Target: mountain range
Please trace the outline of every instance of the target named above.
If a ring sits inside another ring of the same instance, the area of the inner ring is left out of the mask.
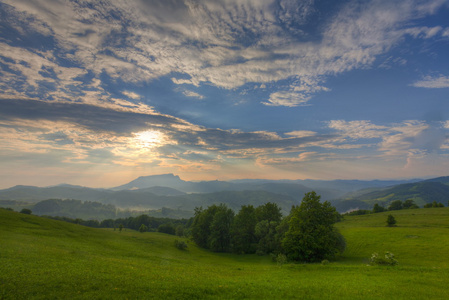
[[[406,180],[374,180],[370,181],[352,180],[335,180],[331,181],[315,180],[270,180],[248,179],[228,181],[184,181],[178,176],[171,174],[143,176],[125,184],[116,187],[105,189],[91,188],[66,184],[47,187],[23,186],[19,185],[6,189],[0,190],[0,200],[20,201],[34,204],[40,201],[50,199],[72,199],[97,202],[123,209],[154,210],[165,208],[182,211],[193,211],[195,207],[223,203],[238,212],[241,205],[251,204],[256,206],[269,202],[275,202],[281,207],[284,214],[288,213],[292,205],[298,205],[305,194],[313,190],[321,195],[321,199],[330,201],[341,212],[353,209],[371,209],[375,202],[387,206],[391,201],[398,200],[414,199],[419,206],[434,201],[446,203],[449,198],[449,177],[442,177],[425,180],[418,179]]]

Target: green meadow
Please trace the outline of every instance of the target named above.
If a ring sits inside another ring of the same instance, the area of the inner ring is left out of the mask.
[[[179,250],[174,245],[174,241],[181,238],[160,233],[96,229],[0,209],[0,299],[293,299],[449,299],[448,279],[449,275],[449,208],[430,208],[424,209],[406,210],[359,216],[348,216],[337,225],[347,242],[347,249],[343,256],[328,264],[290,264],[278,265],[268,256],[219,254],[200,249],[186,239],[187,250]],[[393,252],[399,262],[397,266],[369,266],[368,261],[373,251],[382,254],[386,251]],[[397,227],[386,227],[386,217],[391,213],[397,219]]]

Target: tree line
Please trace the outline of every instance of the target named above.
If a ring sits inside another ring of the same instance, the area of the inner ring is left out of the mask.
[[[128,228],[134,230],[140,230],[143,224],[147,230],[144,231],[156,231],[176,235],[174,234],[184,235],[184,230],[188,222],[188,219],[178,219],[162,218],[152,217],[144,214],[136,217],[132,217],[113,219],[106,219],[100,222],[97,220],[85,220],[78,218],[74,218],[55,216],[41,216],[48,218],[72,223],[95,228]]]
[[[413,199],[408,199],[404,201],[398,200],[396,200],[392,201],[387,208],[386,208],[382,206],[377,203],[375,203],[372,210],[355,210],[347,213],[344,215],[361,215],[374,213],[378,213],[388,211],[400,210],[405,209],[416,209],[420,208],[414,201]],[[435,201],[434,201],[430,203],[426,203],[423,207],[424,208],[437,208],[444,207],[444,205]]]
[[[198,246],[216,252],[231,252],[241,254],[251,253],[264,254],[285,254],[290,260],[311,262],[334,258],[336,254],[344,252],[345,242],[343,237],[333,225],[341,218],[339,214],[329,202],[320,203],[320,197],[314,191],[306,194],[300,205],[292,207],[290,214],[286,218],[282,216],[280,208],[274,203],[269,203],[256,207],[249,205],[244,205],[237,214],[224,204],[210,206],[206,209],[196,208],[194,217],[190,229],[191,237]]]

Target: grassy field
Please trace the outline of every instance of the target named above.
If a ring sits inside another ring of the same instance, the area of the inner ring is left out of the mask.
[[[449,208],[436,208],[398,211],[393,212],[399,226],[391,228],[385,227],[387,213],[347,217],[337,225],[347,240],[347,250],[342,258],[328,264],[286,264],[280,267],[267,256],[220,254],[212,253],[198,248],[187,240],[189,250],[183,251],[173,247],[176,237],[158,233],[145,233],[96,229],[12,212],[0,209],[0,299],[239,299],[449,299],[447,284],[449,273],[448,251],[449,247]],[[391,267],[368,266],[367,262],[372,253],[390,251],[396,255],[399,265]]]

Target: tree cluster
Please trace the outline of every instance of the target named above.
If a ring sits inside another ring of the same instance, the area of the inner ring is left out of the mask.
[[[199,246],[217,252],[232,252],[240,254],[248,254],[252,253],[263,254],[285,254],[290,260],[310,262],[333,258],[338,253],[343,251],[345,247],[344,237],[336,230],[333,224],[339,220],[339,215],[329,202],[320,203],[320,197],[314,191],[306,194],[299,206],[293,206],[289,215],[283,218],[279,207],[274,203],[269,203],[256,207],[249,205],[243,205],[237,215],[224,204],[210,206],[206,209],[196,208],[195,213],[190,230],[193,241]]]
[[[418,209],[419,207],[414,201],[413,199],[408,199],[404,201],[398,200],[396,200],[392,201],[387,208],[386,208],[382,206],[377,203],[375,203],[372,210],[357,210],[344,214],[347,215],[361,215],[373,213],[378,213],[388,211],[400,210],[405,209]],[[435,207],[443,207],[445,206],[441,203],[437,203],[436,201],[431,202],[433,203],[428,203],[423,206],[424,208]]]
[[[189,221],[185,219],[156,218],[144,214],[136,217],[132,217],[115,219],[106,219],[100,222],[96,220],[85,220],[78,218],[76,219],[67,217],[43,216],[44,217],[57,220],[73,223],[96,228],[118,228],[122,225],[122,228],[127,228],[140,231],[140,232],[151,231],[156,231],[176,235],[184,235],[184,229]]]
[[[431,202],[433,203],[428,203],[424,205],[424,208],[436,208],[443,207],[445,206],[441,203],[437,203],[436,201]]]

